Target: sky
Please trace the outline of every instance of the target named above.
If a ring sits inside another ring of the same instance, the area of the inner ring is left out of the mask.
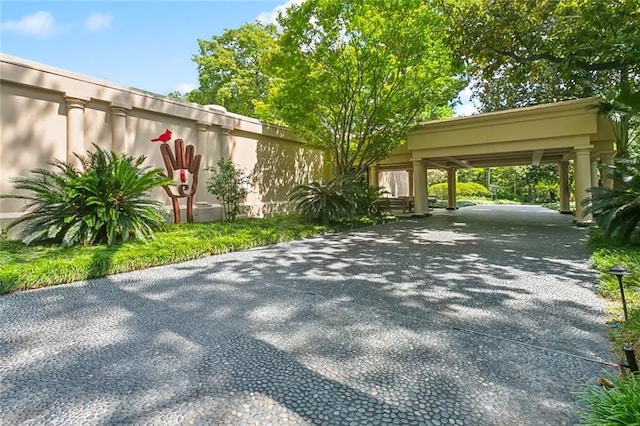
[[[260,21],[266,23],[274,21],[278,11],[294,0],[212,0],[190,1],[54,1],[0,0],[0,52],[119,84],[165,95],[173,91],[186,92],[198,86],[198,74],[193,55],[199,53],[197,39],[207,39],[248,22]],[[469,91],[461,93],[463,104],[456,108],[456,115],[468,115],[476,111],[468,99]]]

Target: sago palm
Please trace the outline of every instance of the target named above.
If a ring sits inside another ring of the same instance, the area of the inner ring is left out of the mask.
[[[314,182],[307,184],[297,186],[290,192],[289,197],[290,201],[294,204],[295,210],[305,219],[312,221],[317,221],[326,225],[352,216],[355,210],[355,201],[349,196],[349,192],[345,187],[343,179],[334,179],[325,184],[318,182]]]
[[[89,245],[101,243],[112,244],[130,239],[145,240],[153,237],[153,231],[164,226],[163,207],[162,203],[147,198],[148,193],[155,188],[170,184],[171,180],[160,175],[161,170],[142,167],[145,157],[135,158],[95,147],[96,152],[88,152],[86,156],[75,155],[82,164],[82,170],[58,160],[51,163],[52,169],[34,169],[31,176],[14,178],[14,185],[17,190],[26,191],[25,195],[6,195],[2,197],[27,200],[26,213],[9,227],[24,224],[21,233],[22,241],[26,244],[37,241],[59,243],[66,245]]]

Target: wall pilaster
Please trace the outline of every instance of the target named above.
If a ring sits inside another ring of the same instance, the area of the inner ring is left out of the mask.
[[[128,108],[114,105],[110,105],[111,117],[111,148],[114,152],[131,154],[130,152],[132,147],[129,144],[127,138],[126,123]]]
[[[67,131],[66,161],[75,166],[80,166],[80,162],[74,155],[74,153],[83,155],[85,153],[84,138],[84,108],[88,101],[84,99],[70,96],[65,96],[64,98],[66,103],[67,111],[67,119],[66,123]]]

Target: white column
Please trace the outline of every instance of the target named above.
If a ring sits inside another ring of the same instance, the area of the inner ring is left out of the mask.
[[[408,170],[408,196],[414,196],[414,174],[413,170]]]
[[[613,189],[614,183],[613,179],[610,176],[612,171],[609,167],[614,166],[614,161],[615,151],[606,151],[601,153],[601,163],[602,167],[600,170],[601,174],[602,186],[608,188]]]
[[[64,98],[66,102],[67,110],[67,144],[66,161],[76,166],[80,166],[80,161],[72,154],[76,153],[81,155],[85,155],[84,138],[84,110],[87,100],[74,97],[65,96]]]
[[[379,182],[378,169],[376,165],[371,165],[369,168],[369,186],[379,186]]]
[[[415,215],[426,215],[428,212],[428,201],[426,169],[422,160],[412,160],[413,168],[413,179],[415,194]]]
[[[593,146],[591,145],[587,145],[583,146],[574,147],[575,153],[575,187],[576,215],[575,220],[578,225],[586,225],[592,223],[592,215],[584,215],[584,208],[582,204],[583,200],[588,199],[590,195],[587,191],[591,185],[591,162],[590,153]]]
[[[598,165],[599,161],[599,156],[592,156],[591,159],[591,187],[595,187],[599,186],[599,169]]]
[[[127,139],[126,126],[127,108],[119,106],[112,105],[110,106],[111,114],[111,150],[117,153],[125,153],[131,155]]]
[[[559,210],[561,214],[573,214],[570,208],[569,199],[570,192],[569,189],[569,165],[568,161],[560,161],[558,164],[559,168],[560,186],[560,210]]]
[[[457,209],[456,188],[457,177],[456,168],[447,168],[448,201],[447,210],[453,210]]]

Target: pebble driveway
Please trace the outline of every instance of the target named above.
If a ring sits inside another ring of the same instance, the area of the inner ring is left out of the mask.
[[[595,274],[587,267],[586,230],[571,226],[571,218],[536,206],[467,207],[454,212],[437,211],[431,218],[405,218],[398,222],[82,282],[0,297],[0,424],[66,425],[121,424],[286,424],[537,425],[576,424],[579,405],[576,393],[593,386],[596,378],[610,368],[601,363],[613,360],[607,338],[603,303],[594,293]]]

